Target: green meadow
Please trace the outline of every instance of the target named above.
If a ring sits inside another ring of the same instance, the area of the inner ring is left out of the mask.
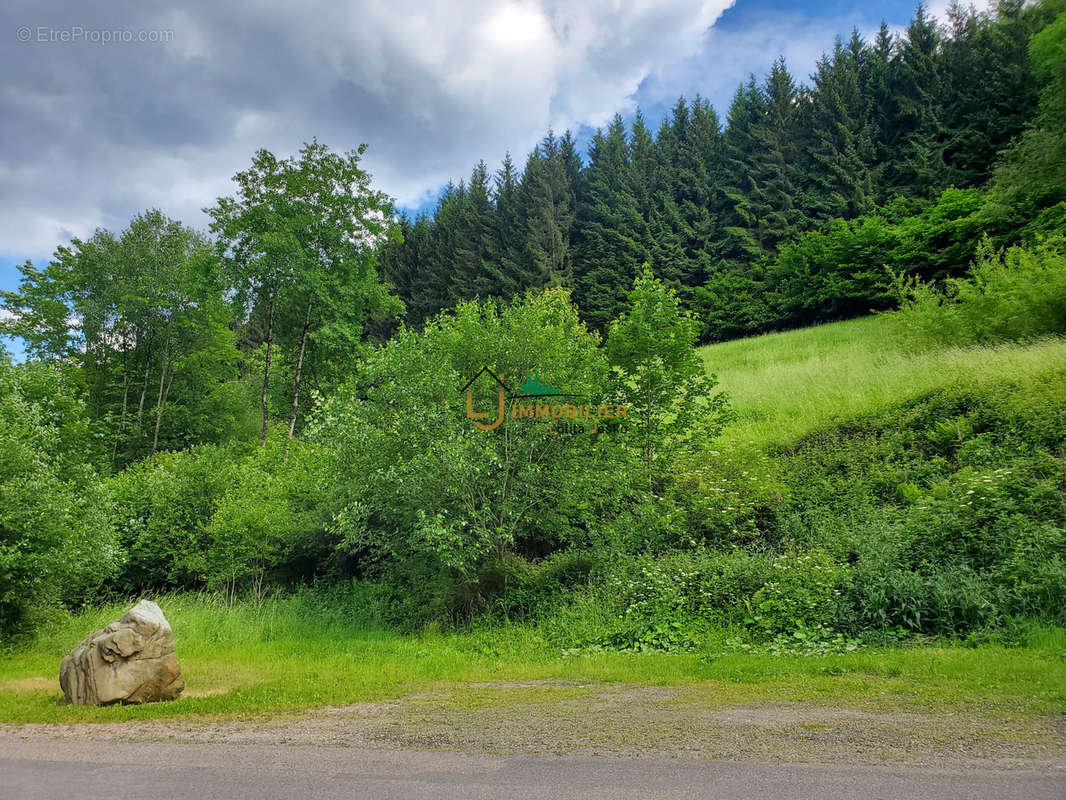
[[[1032,343],[1011,342],[987,346],[914,348],[901,333],[895,319],[886,315],[875,315],[837,323],[725,342],[701,348],[701,355],[709,371],[714,372],[732,400],[738,417],[725,431],[723,441],[729,444],[788,444],[806,434],[855,417],[884,411],[929,391],[949,385],[980,386],[1005,381],[1023,383],[1066,361],[1066,340],[1050,338]]]
[[[609,630],[614,616],[595,593],[572,595],[568,603],[520,622],[490,616],[454,631],[433,625],[407,633],[381,623],[380,604],[368,587],[357,584],[350,590],[276,592],[259,599],[225,600],[221,594],[181,592],[156,596],[171,622],[187,684],[186,693],[173,704],[81,709],[64,704],[56,679],[59,661],[81,638],[120,615],[128,602],[115,602],[74,613],[56,611],[47,616],[35,636],[0,655],[0,720],[7,722],[109,721],[195,715],[230,717],[396,698],[434,687],[489,681],[543,681],[704,686],[721,706],[798,700],[865,709],[1054,715],[1066,708],[1066,630],[1052,624],[1026,623],[1010,635],[916,636],[904,640],[815,653],[748,651],[729,645],[745,632],[737,618],[722,617],[696,626],[692,646],[675,653],[565,647],[567,636],[592,640]],[[1066,343],[1059,339],[984,347],[915,350],[901,345],[888,317],[874,317],[702,347],[702,358],[730,393],[737,416],[720,438],[721,451],[777,453],[819,430],[889,411],[939,387],[1030,383],[1066,364]]]
[[[466,697],[461,686],[476,682],[553,681],[579,684],[628,684],[702,686],[714,707],[800,701],[872,711],[912,711],[1050,716],[1066,708],[1066,629],[1033,628],[1023,646],[1006,647],[991,641],[967,646],[930,640],[919,646],[876,648],[817,656],[717,653],[725,632],[714,632],[697,652],[683,654],[605,652],[566,657],[548,645],[535,626],[488,626],[450,634],[431,629],[412,635],[381,629],[320,597],[307,593],[227,605],[214,596],[185,594],[157,597],[171,621],[188,689],[174,702],[135,706],[75,707],[64,702],[57,680],[58,661],[89,629],[106,624],[125,610],[121,603],[55,619],[31,646],[0,658],[0,721],[11,723],[46,722],[100,722],[204,715],[225,718],[397,698],[442,685],[455,688],[457,698]]]

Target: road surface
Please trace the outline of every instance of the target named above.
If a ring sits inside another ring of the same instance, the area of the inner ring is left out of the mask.
[[[316,746],[142,742],[49,741],[5,736],[0,743],[0,798],[14,800],[149,798],[156,800],[243,800],[365,798],[388,800],[446,799],[603,800],[610,798],[713,798],[717,800],[839,800],[855,798],[862,800],[1066,800],[1066,765],[996,768],[995,762],[946,768],[720,761],[682,758],[627,759],[612,757],[472,754]]]

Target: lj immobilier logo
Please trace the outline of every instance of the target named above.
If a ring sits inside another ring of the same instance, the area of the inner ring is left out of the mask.
[[[512,392],[505,382],[505,376],[484,366],[459,390],[465,397],[466,415],[478,429],[490,431],[500,427],[506,419],[546,422],[551,433],[576,433],[580,427],[581,432],[598,433],[602,422],[628,419],[629,405],[608,403],[589,403],[586,395],[566,393],[543,382],[536,372],[526,375],[516,392]],[[479,380],[493,382],[497,402],[493,411],[476,411],[473,394],[474,386]]]

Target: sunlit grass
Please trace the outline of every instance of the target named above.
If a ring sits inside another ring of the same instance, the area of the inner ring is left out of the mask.
[[[0,657],[0,722],[112,721],[193,715],[239,716],[394,698],[444,684],[489,681],[549,680],[588,683],[631,683],[692,686],[718,705],[805,699],[840,706],[894,710],[973,710],[1017,714],[1055,714],[1066,708],[1066,630],[1040,629],[1023,648],[934,646],[917,648],[875,649],[813,657],[723,653],[713,636],[701,652],[686,654],[595,653],[568,658],[545,642],[535,626],[510,626],[443,634],[434,630],[418,635],[381,630],[309,595],[271,599],[259,606],[243,602],[229,609],[212,597],[191,594],[158,597],[172,624],[188,690],[174,703],[98,708],[71,707],[63,701],[57,678],[59,661],[85,634],[120,615],[125,606],[112,606],[54,620],[32,643]]]
[[[862,414],[877,412],[941,386],[967,381],[978,384],[1004,380],[1023,382],[1051,367],[1066,363],[1066,340],[1050,339],[1033,344],[1006,344],[990,347],[949,348],[917,351],[905,346],[888,317],[872,316],[849,321],[732,341],[701,348],[701,354],[709,370],[717,375],[722,389],[729,393],[738,416],[722,438],[725,445],[786,444],[814,430]]]

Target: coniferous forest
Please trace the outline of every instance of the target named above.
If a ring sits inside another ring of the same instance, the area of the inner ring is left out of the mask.
[[[1024,131],[1037,125],[1041,80],[1029,58],[1029,39],[1055,16],[1053,5],[1002,1],[990,14],[957,3],[944,21],[933,20],[921,6],[901,36],[883,26],[870,42],[856,32],[835,42],[810,77],[793,75],[781,59],[737,89],[729,109],[716,110],[700,97],[679,100],[661,124],[637,114],[628,125],[620,114],[593,136],[587,154],[580,153],[571,134],[548,134],[522,164],[508,158],[495,170],[479,162],[467,178],[447,187],[434,213],[399,221],[403,239],[382,251],[380,270],[406,304],[406,322],[415,325],[460,301],[480,297],[511,298],[531,287],[570,286],[584,320],[601,332],[620,311],[639,266],[647,261],[701,321],[703,342],[863,315],[893,305],[886,266],[905,275],[933,281],[964,275],[984,234],[999,246],[1030,242],[1062,223],[1061,212],[1044,213],[1064,197],[1050,174],[1041,185],[1026,188],[1026,202],[1008,216],[998,212],[1012,181],[991,182],[995,165]]]

